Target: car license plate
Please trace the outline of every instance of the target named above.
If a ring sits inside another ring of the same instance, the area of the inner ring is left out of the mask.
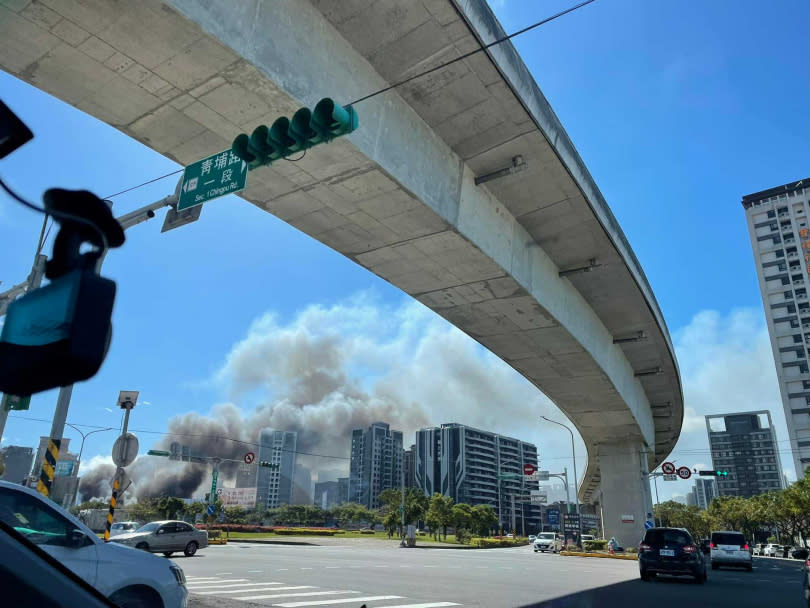
[[[661,549],[659,553],[660,553],[660,556],[673,556],[675,555],[674,550],[666,549]]]

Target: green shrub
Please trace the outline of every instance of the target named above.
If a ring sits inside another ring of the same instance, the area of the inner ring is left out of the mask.
[[[374,530],[368,529],[363,529],[359,530],[359,533],[364,534],[374,534],[375,532]]]
[[[527,539],[510,539],[502,537],[489,538],[474,537],[470,539],[470,544],[476,547],[481,548],[511,547],[529,544]]]
[[[565,547],[566,552],[567,551],[571,551],[575,552],[580,550],[579,549],[577,545],[573,543],[568,543]]]
[[[583,543],[585,551],[590,551],[605,550],[607,547],[608,540],[588,540]]]
[[[313,528],[275,528],[275,534],[280,535],[297,535],[320,536],[334,536],[336,532],[336,529]]]
[[[345,534],[346,532],[345,530],[341,529],[337,529],[333,532],[336,534]]]
[[[462,528],[456,529],[455,535],[456,541],[462,544],[466,544],[469,543],[472,537],[471,533],[468,529]]]
[[[638,549],[635,547],[629,547],[624,550],[627,553],[637,553]]]

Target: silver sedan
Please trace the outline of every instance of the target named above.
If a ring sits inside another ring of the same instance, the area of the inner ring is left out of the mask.
[[[113,542],[122,544],[155,553],[162,553],[168,558],[174,551],[182,551],[186,556],[191,557],[200,549],[208,546],[208,538],[206,530],[198,530],[188,523],[180,521],[157,521],[146,524],[133,532],[118,535],[110,539]]]

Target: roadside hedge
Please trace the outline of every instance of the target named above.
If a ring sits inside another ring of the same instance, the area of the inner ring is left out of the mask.
[[[333,536],[337,533],[337,529],[311,528],[275,528],[275,535],[297,535],[320,536]]]
[[[529,544],[528,539],[516,538],[518,539],[498,538],[489,538],[475,537],[470,540],[470,544],[475,547],[484,549],[488,548],[509,547],[521,546]]]
[[[608,540],[588,540],[583,543],[585,552],[586,551],[605,550],[607,547]]]

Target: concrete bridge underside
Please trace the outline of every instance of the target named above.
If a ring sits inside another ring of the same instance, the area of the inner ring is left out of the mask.
[[[637,259],[580,157],[513,46],[506,42],[357,105],[361,128],[349,137],[312,150],[298,163],[282,162],[251,172],[244,198],[293,225],[410,294],[494,352],[549,396],[573,422],[586,442],[589,459],[578,492],[583,501],[601,502],[606,534],[634,543],[651,508],[647,471],[665,458],[678,438],[684,411],[677,361],[663,317]],[[504,33],[486,4],[479,0],[248,0],[232,3],[199,0],[40,0],[0,0],[0,67],[105,122],[183,165],[229,147],[234,137],[329,95],[344,104],[488,43]],[[518,154],[528,163],[525,171],[476,186],[474,178],[507,167]],[[599,265],[591,271],[560,276],[560,271],[586,266],[592,258]],[[613,342],[640,333],[646,337],[634,342]]]

